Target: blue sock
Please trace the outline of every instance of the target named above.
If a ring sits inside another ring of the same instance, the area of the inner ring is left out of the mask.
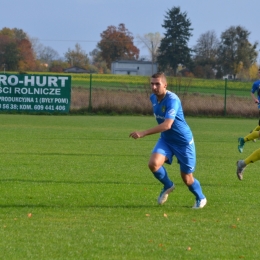
[[[168,175],[166,169],[162,166],[155,172],[153,172],[154,175],[156,179],[157,179],[163,184],[166,189],[171,187],[173,184],[173,183],[168,177]]]
[[[202,192],[202,187],[201,189],[200,182],[196,179],[194,177],[194,183],[192,185],[188,186],[189,190],[195,195],[196,199],[196,200],[200,200],[205,198],[205,196]]]

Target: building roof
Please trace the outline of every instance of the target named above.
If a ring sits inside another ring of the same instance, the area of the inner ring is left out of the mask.
[[[81,68],[77,66],[72,66],[72,67],[65,69],[64,68],[64,72],[79,73],[89,73],[89,71],[83,68]]]
[[[113,63],[126,63],[133,64],[131,63],[146,64],[152,64],[152,61],[147,61],[133,60],[117,60],[112,62]]]

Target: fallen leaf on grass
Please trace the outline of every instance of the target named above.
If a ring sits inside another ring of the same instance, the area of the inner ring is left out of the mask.
[[[168,218],[167,217],[169,216],[165,213],[164,212],[164,217]]]
[[[27,215],[29,219],[30,218],[32,217],[32,213],[28,213]]]
[[[188,246],[187,251],[190,251],[191,249],[191,247],[189,247]]]
[[[149,215],[151,214],[146,214],[147,217],[151,216]]]

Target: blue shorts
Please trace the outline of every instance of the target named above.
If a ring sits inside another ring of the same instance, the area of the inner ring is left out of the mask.
[[[195,147],[194,140],[192,139],[189,144],[179,146],[175,144],[171,144],[167,142],[164,139],[160,138],[159,139],[152,151],[152,153],[158,153],[163,155],[167,157],[168,160],[165,162],[172,165],[173,158],[175,155],[177,159],[179,164],[180,164],[180,168],[181,172],[189,174],[189,173],[193,173],[195,171],[196,163],[196,152]]]

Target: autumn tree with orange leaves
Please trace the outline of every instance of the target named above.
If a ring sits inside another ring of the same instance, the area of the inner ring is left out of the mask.
[[[18,43],[18,47],[20,54],[20,59],[18,65],[18,67],[20,71],[24,71],[35,70],[36,66],[35,58],[34,55],[31,43],[28,39],[23,39]]]
[[[15,28],[12,29],[4,27],[0,32],[0,65],[1,67],[5,66],[5,69],[11,71],[31,71],[36,69],[36,63],[32,45],[27,34],[23,30]]]
[[[97,45],[97,46],[100,50],[102,59],[106,62],[108,68],[110,68],[113,61],[120,59],[134,60],[139,58],[139,54],[140,50],[135,46],[133,42],[134,38],[130,32],[128,30],[123,23],[120,23],[117,29],[115,26],[109,26],[106,30],[101,33],[101,40]]]

